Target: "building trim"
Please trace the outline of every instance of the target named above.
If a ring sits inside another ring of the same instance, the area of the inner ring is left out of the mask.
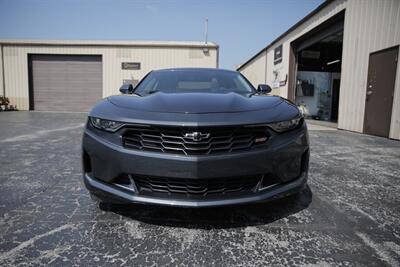
[[[145,47],[179,47],[202,48],[206,47],[219,49],[219,45],[209,41],[206,45],[204,42],[192,41],[141,41],[119,40],[121,41],[113,40],[40,40],[8,39],[0,39],[0,44],[5,45],[25,45],[56,46],[103,46],[114,46]]]

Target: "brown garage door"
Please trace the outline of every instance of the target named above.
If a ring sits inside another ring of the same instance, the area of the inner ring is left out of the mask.
[[[67,55],[29,55],[30,75],[30,109],[45,111],[88,111],[96,102],[102,98],[102,65],[101,56]]]

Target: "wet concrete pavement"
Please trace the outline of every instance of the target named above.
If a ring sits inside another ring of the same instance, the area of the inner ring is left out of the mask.
[[[400,142],[388,139],[329,129],[324,127],[310,127],[311,153],[309,188],[299,195],[270,203],[223,208],[201,209],[185,209],[135,205],[129,206],[114,206],[110,212],[101,211],[91,200],[88,193],[81,185],[80,141],[85,114],[73,113],[66,114],[29,112],[0,113],[0,266],[15,265],[27,266],[36,265],[68,266],[73,265],[125,266],[138,265],[215,265],[219,266],[268,265],[333,265],[358,266],[362,265],[389,266],[400,266]]]

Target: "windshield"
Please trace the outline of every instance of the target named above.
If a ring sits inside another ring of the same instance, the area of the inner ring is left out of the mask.
[[[158,71],[152,72],[136,87],[135,92],[140,95],[146,95],[158,92],[168,93],[191,92],[222,93],[226,93],[233,92],[241,94],[251,93],[255,90],[244,77],[239,73],[227,71],[209,70],[171,70],[167,71]]]

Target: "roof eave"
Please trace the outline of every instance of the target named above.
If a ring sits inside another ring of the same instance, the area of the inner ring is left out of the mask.
[[[244,63],[239,66],[236,70],[239,71],[248,64],[256,58],[262,53],[266,51],[291,32],[310,18],[316,14],[331,3],[335,1],[336,0],[325,0],[325,1],[313,10],[302,19],[289,28],[289,29],[275,39],[268,45],[248,60]]]
[[[218,44],[211,42],[206,43],[202,42],[188,41],[141,41],[119,40],[47,40],[33,39],[29,40],[23,39],[0,39],[0,44],[5,45],[35,45],[58,46],[118,46],[141,47],[183,47],[202,48],[206,47],[211,48],[219,48]]]

